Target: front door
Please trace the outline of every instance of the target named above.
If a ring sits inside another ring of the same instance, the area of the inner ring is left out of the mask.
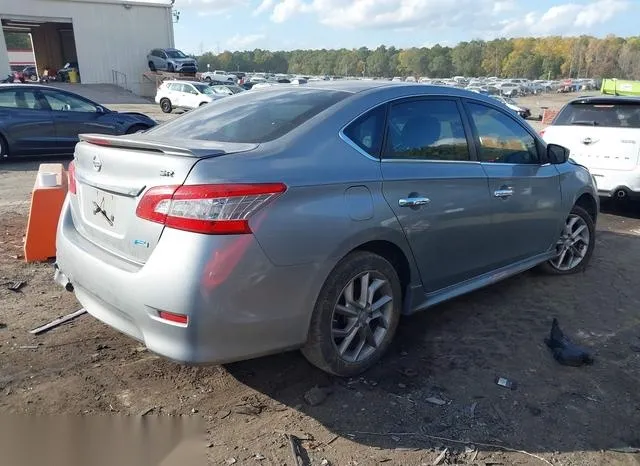
[[[103,113],[99,112],[98,107],[94,104],[77,96],[54,90],[44,90],[42,92],[51,107],[56,130],[56,134],[63,153],[72,153],[78,140],[78,134],[87,133],[93,133],[112,134],[116,131],[111,123],[107,123],[101,118]]]
[[[56,153],[56,136],[52,113],[49,109],[47,102],[28,87],[13,87],[0,90],[0,123],[9,145],[9,153],[13,155],[36,155]]]
[[[485,246],[491,239],[491,210],[494,204],[487,191],[487,177],[480,164],[472,160],[469,142],[471,135],[461,116],[461,104],[454,98],[421,98],[401,101],[391,104],[388,115],[386,141],[382,154],[383,195],[402,226],[414,254],[426,292],[432,292],[458,283],[490,271],[491,259]]]
[[[541,254],[553,247],[560,235],[563,225],[560,180],[556,166],[545,162],[546,156],[541,156],[542,149],[529,130],[515,117],[489,105],[468,101],[466,105],[475,134],[479,160],[489,179],[489,193],[493,203],[492,222],[494,226],[492,249],[498,267],[506,265]]]

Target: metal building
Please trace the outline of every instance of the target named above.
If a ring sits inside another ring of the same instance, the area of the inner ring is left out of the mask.
[[[61,68],[67,63],[78,63],[81,83],[106,83],[117,84],[139,94],[144,82],[143,73],[148,69],[146,57],[150,50],[174,46],[172,7],[174,0],[0,0],[0,76],[6,76],[10,68],[5,36],[6,32],[26,32],[31,34],[36,66],[40,74],[46,66],[53,71]]]

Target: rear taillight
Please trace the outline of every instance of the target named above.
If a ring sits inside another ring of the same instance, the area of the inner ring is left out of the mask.
[[[188,316],[182,314],[178,314],[164,311],[159,311],[158,314],[159,317],[164,320],[180,324],[187,325],[188,323]]]
[[[73,194],[76,194],[77,190],[76,183],[75,169],[75,165],[74,161],[71,161],[68,166],[68,191]]]
[[[140,218],[165,225],[170,228],[206,234],[246,234],[251,233],[249,222],[250,217],[274,198],[286,190],[286,185],[279,183],[267,184],[239,184],[164,186],[155,187],[148,190],[141,199],[136,210],[136,215]]]

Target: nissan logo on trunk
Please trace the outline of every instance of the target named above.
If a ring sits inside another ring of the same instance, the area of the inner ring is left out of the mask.
[[[98,155],[96,155],[93,157],[92,164],[95,171],[100,171],[102,167],[102,162]]]

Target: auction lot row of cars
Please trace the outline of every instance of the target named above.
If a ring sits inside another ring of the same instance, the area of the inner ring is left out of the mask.
[[[141,115],[120,114],[68,92],[54,100],[52,87],[25,85],[0,85],[0,124],[5,158],[27,153],[20,144],[42,144],[47,136],[38,133],[40,125],[11,125],[16,116],[24,121],[37,112],[49,112],[54,135],[58,135],[55,117],[76,119],[74,159],[69,166],[69,191],[58,226],[56,282],[73,292],[88,313],[145,344],[152,352],[185,363],[221,363],[299,348],[311,363],[329,373],[349,377],[368,369],[383,356],[393,338],[401,315],[413,313],[537,266],[554,276],[576,273],[586,268],[593,252],[600,195],[617,195],[625,179],[627,193],[637,190],[640,102],[627,98],[579,98],[568,104],[542,136],[507,106],[492,97],[452,86],[432,86],[364,80],[337,80],[296,85],[277,84],[213,99],[204,105],[171,101],[171,107],[198,107],[158,126]],[[171,79],[161,86],[166,99],[173,92],[208,95],[216,85]]]

